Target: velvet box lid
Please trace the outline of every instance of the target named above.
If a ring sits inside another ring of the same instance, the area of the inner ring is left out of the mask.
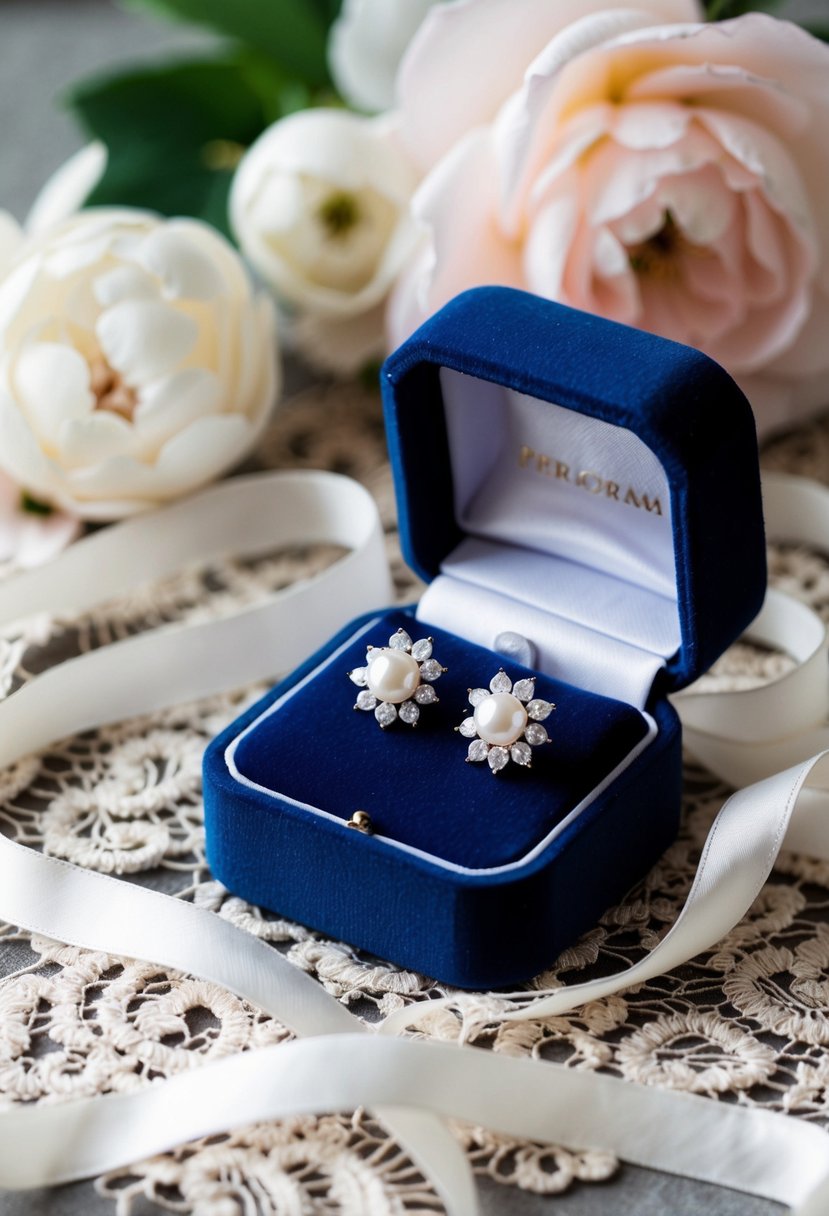
[[[749,404],[722,368],[691,349],[508,289],[481,287],[450,302],[388,359],[381,375],[404,554],[429,585],[416,607],[379,609],[347,626],[214,740],[205,753],[204,786],[208,860],[216,877],[240,897],[388,960],[461,987],[484,988],[521,982],[548,965],[646,872],[675,837],[680,807],[682,730],[667,694],[702,673],[751,620],[763,602],[765,559],[756,441]],[[414,729],[399,719],[382,731],[371,712],[353,712],[357,690],[348,675],[367,661],[367,647],[386,647],[401,629],[413,640],[430,638],[441,676]],[[530,755],[494,771],[467,752],[470,740],[456,729],[470,712],[469,691],[485,691],[501,665],[508,680],[533,684],[534,696],[556,705]],[[347,827],[357,809],[370,815],[373,835]]]
[[[512,289],[484,286],[461,294],[430,319],[384,363],[382,377],[387,433],[396,489],[402,547],[408,564],[428,583],[443,571],[504,592],[510,567],[514,597],[536,596],[542,609],[573,619],[584,617],[593,632],[620,630],[625,641],[659,656],[640,676],[672,691],[699,677],[752,620],[762,605],[766,582],[765,547],[755,429],[750,405],[729,374],[698,350]],[[517,563],[509,548],[535,551],[535,568]],[[630,665],[629,649],[618,650],[621,666]],[[493,580],[488,572],[501,563],[505,572]]]

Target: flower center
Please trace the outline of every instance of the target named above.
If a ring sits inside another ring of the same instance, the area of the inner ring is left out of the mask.
[[[335,240],[343,238],[359,223],[362,217],[358,201],[354,195],[345,191],[338,191],[328,196],[318,208],[318,217],[328,237]]]
[[[690,241],[669,212],[665,213],[662,227],[648,239],[628,247],[629,264],[634,272],[654,279],[667,280],[679,279],[681,266],[680,259],[682,255],[701,256],[710,256],[710,251],[706,248]]]
[[[138,396],[135,390],[126,384],[120,373],[111,367],[104,357],[99,355],[90,364],[90,384],[91,390],[96,399],[94,408],[112,412],[130,421],[138,404]]]

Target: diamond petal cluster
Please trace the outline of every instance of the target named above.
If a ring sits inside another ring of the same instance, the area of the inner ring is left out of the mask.
[[[391,636],[387,647],[367,646],[366,665],[348,673],[350,680],[361,689],[356,698],[355,709],[373,713],[382,730],[399,720],[414,727],[420,718],[421,707],[435,703],[439,700],[432,684],[447,670],[433,656],[433,638],[424,638],[416,641],[402,628]]]
[[[535,696],[535,677],[521,679],[514,684],[502,668],[490,682],[489,689],[479,688],[469,690],[469,702],[474,712],[456,728],[460,734],[470,740],[466,759],[468,763],[487,762],[492,773],[500,772],[510,761],[522,767],[531,768],[532,748],[550,742],[547,730],[542,724],[556,708],[553,703]]]

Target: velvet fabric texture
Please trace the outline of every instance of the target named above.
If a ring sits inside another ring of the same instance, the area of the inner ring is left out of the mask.
[[[754,420],[749,403],[729,375],[708,357],[692,348],[509,288],[483,287],[460,294],[427,322],[386,361],[381,375],[389,449],[394,473],[403,551],[409,565],[427,582],[437,575],[442,561],[464,537],[454,515],[452,474],[439,375],[442,366],[495,383],[549,402],[630,430],[657,455],[670,485],[681,646],[666,665],[664,686],[680,689],[703,673],[755,617],[762,604],[766,583],[765,548]]]
[[[495,777],[485,764],[465,764],[467,741],[451,729],[470,713],[466,689],[487,685],[501,665],[514,680],[528,671],[461,637],[463,628],[439,629],[415,618],[414,610],[384,611],[354,622],[211,743],[205,755],[204,786],[208,860],[216,877],[243,898],[405,966],[464,988],[516,985],[546,967],[646,872],[675,836],[680,806],[681,744],[679,721],[665,694],[693,680],[729,645],[760,609],[765,589],[765,554],[755,433],[750,406],[724,370],[694,350],[512,290],[482,287],[453,300],[388,359],[381,376],[404,552],[413,569],[430,581],[465,535],[455,519],[453,477],[439,372],[444,367],[534,397],[541,411],[550,403],[633,432],[656,455],[669,484],[680,644],[656,678],[644,713],[628,703],[537,674],[537,694],[558,705],[545,724],[553,742],[534,749],[531,771],[511,765]],[[384,733],[370,713],[352,710],[357,691],[345,672],[364,663],[366,644],[383,646],[400,625],[415,638],[432,635],[435,655],[449,670],[434,684],[440,703],[424,707],[416,730],[398,722]],[[365,836],[346,825],[357,809],[369,812],[378,834]]]
[[[434,685],[442,701],[423,712],[423,734],[400,723],[382,733],[371,713],[353,712],[354,688],[344,673],[364,655],[365,642],[383,641],[401,624],[418,637],[418,623],[408,613],[366,616],[345,630],[210,743],[203,762],[207,856],[214,875],[234,893],[382,957],[468,989],[519,983],[548,965],[654,862],[676,834],[681,770],[680,726],[672,707],[661,699],[653,708],[658,734],[627,768],[564,829],[524,863],[500,870],[450,869],[418,853],[348,828],[342,816],[358,807],[346,806],[340,787],[348,789],[351,804],[361,788],[380,829],[392,828],[440,857],[451,851],[468,861],[485,859],[490,848],[490,865],[515,852],[535,834],[537,844],[562,815],[565,791],[572,797],[591,787],[600,767],[594,755],[580,776],[562,753],[565,739],[584,753],[587,748],[578,739],[579,723],[601,750],[604,777],[626,746],[644,738],[645,720],[636,709],[567,686],[539,680],[539,691],[554,692],[558,708],[546,722],[553,740],[536,769],[493,776],[486,765],[464,763],[465,743],[448,725],[464,717],[465,682],[459,669],[452,681],[449,671]],[[483,676],[503,665],[512,673],[523,669],[458,640],[435,635],[435,652],[445,663],[471,660],[476,677],[480,661]],[[287,700],[269,718],[262,714],[305,680],[304,736]],[[297,793],[313,787],[326,799],[320,814],[283,795],[285,786]],[[269,782],[266,789],[241,782],[227,763],[232,748],[240,770]],[[332,697],[331,719],[316,717],[313,690],[326,690],[320,698]],[[359,755],[348,757],[340,739],[325,728],[333,721],[352,745],[359,739]],[[426,727],[427,710],[440,714],[441,726]],[[394,790],[378,784],[393,774]],[[369,631],[354,644],[354,636],[368,624]],[[564,710],[574,715],[566,728]]]
[[[240,775],[268,791],[277,789],[282,797],[323,810],[346,822],[358,808],[369,812],[378,834],[459,866],[478,870],[520,861],[643,740],[649,731],[642,713],[624,704],[538,675],[535,693],[558,706],[545,723],[552,742],[533,749],[533,763],[529,771],[511,763],[495,776],[485,763],[466,764],[467,741],[452,729],[472,712],[466,697],[469,686],[485,688],[502,665],[513,681],[534,673],[451,634],[424,626],[402,612],[386,615],[239,741],[234,758]],[[448,670],[434,684],[440,702],[423,708],[415,729],[399,721],[383,733],[370,712],[352,711],[357,690],[344,673],[365,663],[366,643],[384,647],[398,627],[415,637],[433,635],[435,656]]]

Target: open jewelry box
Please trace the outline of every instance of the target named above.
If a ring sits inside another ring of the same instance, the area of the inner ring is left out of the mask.
[[[519,983],[544,968],[645,872],[675,836],[680,803],[681,728],[667,695],[698,677],[755,617],[765,591],[765,554],[755,432],[750,406],[726,372],[695,350],[509,289],[480,287],[453,300],[387,359],[382,382],[404,553],[411,567],[430,584],[418,606],[377,612],[353,622],[211,743],[204,758],[208,859],[215,876],[238,895],[375,954],[464,988]],[[496,774],[484,763],[465,763],[469,741],[452,729],[471,713],[467,690],[487,687],[501,666],[512,681],[535,677],[535,695],[557,706],[545,723],[551,741],[534,749],[531,769],[512,763]],[[433,685],[440,701],[423,706],[416,730],[399,720],[383,731],[370,713],[351,712],[358,690],[346,675],[366,662],[366,646],[385,647],[396,630],[433,641],[434,657],[447,669]],[[373,835],[346,826],[358,808],[371,816]]]

